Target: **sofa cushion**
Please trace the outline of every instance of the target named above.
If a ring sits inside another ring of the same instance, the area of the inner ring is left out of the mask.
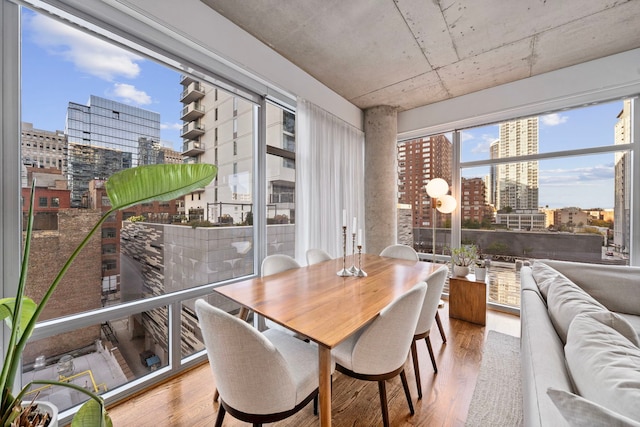
[[[631,324],[638,334],[640,339],[640,316],[623,313],[617,313]]]
[[[605,307],[578,286],[562,275],[560,273],[554,280],[553,286],[549,287],[547,298],[547,303],[549,315],[556,330],[563,343],[566,343],[568,330],[571,323],[575,316],[582,313],[589,313],[599,311],[608,311]]]
[[[543,263],[539,262],[534,262],[532,269],[532,273],[540,292],[546,301],[547,299],[548,289],[560,274],[558,271],[547,265]]]
[[[617,330],[607,324],[601,323],[602,314],[581,314],[576,316],[570,326],[565,347],[565,355],[568,369],[578,394],[585,398],[634,420],[640,421],[640,353],[640,348]],[[620,322],[616,321],[611,323],[627,334],[626,326]]]
[[[615,312],[636,315],[640,315],[640,304],[638,304],[638,295],[640,295],[640,267],[636,267],[617,265],[608,265],[549,260],[537,260],[535,264],[542,263],[546,264],[571,280],[610,310]]]
[[[571,427],[640,427],[640,423],[586,399],[569,392],[550,387],[546,392],[549,396]]]
[[[640,347],[640,338],[639,338],[636,330],[629,321],[628,321],[621,315],[608,311],[602,311],[586,314],[582,314],[582,316],[588,316],[596,321],[613,329],[633,343],[636,347]]]

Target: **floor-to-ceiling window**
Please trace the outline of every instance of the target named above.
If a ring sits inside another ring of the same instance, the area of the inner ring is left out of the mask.
[[[36,180],[36,228],[32,242],[28,291],[37,301],[79,240],[110,206],[103,184],[112,173],[138,165],[165,163],[214,163],[219,169],[216,179],[207,187],[170,202],[144,204],[111,215],[65,276],[25,351],[23,382],[37,378],[64,379],[95,390],[111,401],[161,379],[205,357],[193,304],[199,296],[229,311],[238,310],[236,304],[210,293],[215,286],[257,274],[261,255],[268,253],[294,253],[295,189],[295,114],[292,108],[264,102],[247,90],[230,88],[228,81],[219,86],[217,77],[177,70],[174,63],[144,49],[125,49],[101,30],[101,38],[26,7],[20,9],[21,39],[13,42],[21,48],[22,73],[14,83],[22,85],[21,120],[12,125],[21,131],[19,160],[22,171],[21,210],[28,212],[28,184]],[[63,413],[81,402],[81,396],[54,388],[43,388],[38,398],[55,402]],[[265,204],[259,206],[256,189],[265,189]],[[265,219],[254,222],[254,213]],[[265,108],[264,121],[258,120]],[[264,159],[260,168],[256,159]]]
[[[402,162],[399,170],[401,202],[413,204],[414,245],[417,250],[426,254],[447,255],[447,248],[457,245],[451,238],[451,217],[433,210],[423,185],[433,178],[442,178],[453,185],[451,189],[458,202],[454,224],[459,224],[459,244],[475,244],[489,263],[489,302],[496,305],[519,308],[519,267],[532,260],[545,258],[595,263],[629,265],[631,243],[631,198],[634,173],[631,166],[632,135],[634,99],[625,99],[476,127],[456,130],[449,134],[438,135],[398,142]],[[442,165],[458,164],[459,168],[448,169]],[[434,226],[436,233],[435,248],[431,237]],[[450,153],[459,153],[455,159]]]

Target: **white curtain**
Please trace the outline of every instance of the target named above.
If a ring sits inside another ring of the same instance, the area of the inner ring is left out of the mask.
[[[362,242],[364,246],[364,133],[306,100],[298,99],[296,114],[296,259],[306,265],[305,255],[308,248],[322,248],[337,258],[343,255],[342,230],[344,210],[347,220],[347,255],[352,254],[352,233],[362,229]],[[356,229],[353,231],[353,221],[356,217]],[[359,238],[356,234],[356,246]]]

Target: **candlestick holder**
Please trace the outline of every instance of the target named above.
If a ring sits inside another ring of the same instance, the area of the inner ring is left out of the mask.
[[[353,275],[356,275],[359,269],[355,265],[355,258],[356,238],[356,234],[355,229],[352,233],[352,259],[353,263],[351,267],[347,270]]]
[[[362,245],[359,244],[357,247],[358,249],[358,267],[356,272],[354,275],[358,277],[367,277],[367,273],[363,270],[362,271],[361,265]]]
[[[343,225],[342,227],[343,241],[343,268],[339,271],[337,273],[338,276],[344,277],[353,276],[353,274],[350,270],[346,268],[346,238],[347,240],[346,233],[346,229],[347,227]]]

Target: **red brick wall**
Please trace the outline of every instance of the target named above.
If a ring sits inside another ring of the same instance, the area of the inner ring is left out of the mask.
[[[100,212],[77,209],[59,210],[59,231],[35,231],[32,240],[26,293],[38,303],[66,260],[100,217]],[[92,310],[101,307],[101,257],[100,232],[94,235],[67,272],[42,314],[40,320],[55,318],[70,314]],[[38,354],[44,354],[48,357],[68,352],[77,348],[90,345],[100,337],[100,324],[80,331],[75,331],[63,339],[57,337],[41,340],[35,345],[30,346],[25,352],[25,364],[30,363]]]

